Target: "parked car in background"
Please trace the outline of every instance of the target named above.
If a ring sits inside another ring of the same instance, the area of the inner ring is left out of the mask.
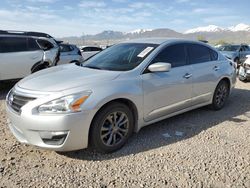
[[[88,59],[89,58],[103,50],[103,49],[99,47],[89,46],[81,46],[80,49],[84,60]]]
[[[242,64],[239,69],[239,78],[240,80],[246,82],[244,81],[249,81],[250,79],[250,55],[247,55],[247,58],[245,62],[243,63]]]
[[[250,55],[250,49],[248,45],[244,45],[243,44],[239,45],[223,45],[218,48],[219,51],[228,58],[237,63],[238,68],[242,62],[243,63],[246,59],[246,55]]]
[[[69,44],[62,44],[58,45],[60,46],[60,59],[58,63],[58,65],[66,64],[71,63],[76,63],[81,64],[79,63],[83,62],[83,57],[82,57],[80,49],[75,45]]]
[[[99,152],[112,152],[122,147],[127,141],[133,132],[138,132],[142,127],[181,113],[210,104],[215,111],[223,108],[236,81],[236,73],[234,65],[212,47],[202,42],[179,39],[141,39],[139,40],[128,41],[110,47],[84,62],[81,66],[73,64],[55,67],[48,70],[44,70],[29,76],[17,83],[6,97],[7,112],[10,122],[10,129],[17,139],[21,142],[53,150],[64,151],[81,149],[90,146]]]
[[[57,43],[54,39],[50,37],[46,37],[45,33],[28,32],[6,31],[0,31],[0,81],[6,80],[10,80],[19,79],[24,77],[30,74],[49,67],[55,66],[59,59],[59,48]]]

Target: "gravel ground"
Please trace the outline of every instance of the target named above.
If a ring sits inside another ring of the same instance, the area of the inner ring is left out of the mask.
[[[115,153],[103,155],[87,150],[63,153],[41,150],[32,146],[19,144],[12,135],[7,127],[4,103],[4,98],[8,90],[12,86],[1,86],[0,93],[0,187],[119,187],[233,187],[250,187],[250,91],[250,83],[243,83],[238,81],[237,85],[227,104],[223,110],[215,112],[205,108],[195,110],[160,122],[142,129],[138,134],[134,134],[125,147]]]

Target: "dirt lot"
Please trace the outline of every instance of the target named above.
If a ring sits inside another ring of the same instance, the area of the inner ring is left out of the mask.
[[[207,108],[202,108],[165,120],[153,125],[143,128],[138,134],[134,134],[125,147],[116,153],[105,155],[98,154],[87,150],[83,150],[74,152],[62,153],[41,150],[31,146],[19,144],[12,135],[7,127],[4,100],[7,91],[11,86],[9,85],[1,86],[0,94],[0,187],[246,187],[250,188],[250,83],[243,83],[238,81],[237,86],[224,109],[217,112],[212,111]]]

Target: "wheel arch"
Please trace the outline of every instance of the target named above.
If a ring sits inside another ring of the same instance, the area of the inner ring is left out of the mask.
[[[117,99],[113,99],[103,104],[102,105],[97,111],[91,121],[90,127],[89,128],[88,139],[88,143],[90,143],[90,137],[91,131],[90,131],[94,120],[100,111],[108,105],[109,105],[116,102],[117,103],[121,103],[125,105],[131,110],[132,110],[132,112],[134,120],[134,131],[133,129],[134,133],[137,129],[138,131],[138,116],[139,116],[137,107],[136,107],[135,103],[131,100],[127,98],[115,98]]]
[[[229,87],[230,92],[231,91],[231,87],[232,85],[231,80],[227,77],[222,77],[218,83],[217,86],[221,81],[225,80],[223,81],[226,81]]]
[[[233,85],[230,78],[226,76],[222,76],[224,77],[221,77],[215,86],[213,93],[213,95],[214,95],[216,88],[220,82],[224,80],[225,81],[226,81],[229,87],[229,93],[231,93],[232,85]]]
[[[69,64],[74,63],[81,63],[77,60],[73,60],[69,62]]]
[[[32,73],[36,72],[39,67],[45,65],[45,66],[50,64],[48,63],[50,62],[44,61],[40,61],[36,63],[32,66],[31,70],[31,74]]]

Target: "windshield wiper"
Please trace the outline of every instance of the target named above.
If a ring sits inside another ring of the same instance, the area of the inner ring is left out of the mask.
[[[84,67],[94,69],[102,70],[102,68],[94,66],[81,66]]]

